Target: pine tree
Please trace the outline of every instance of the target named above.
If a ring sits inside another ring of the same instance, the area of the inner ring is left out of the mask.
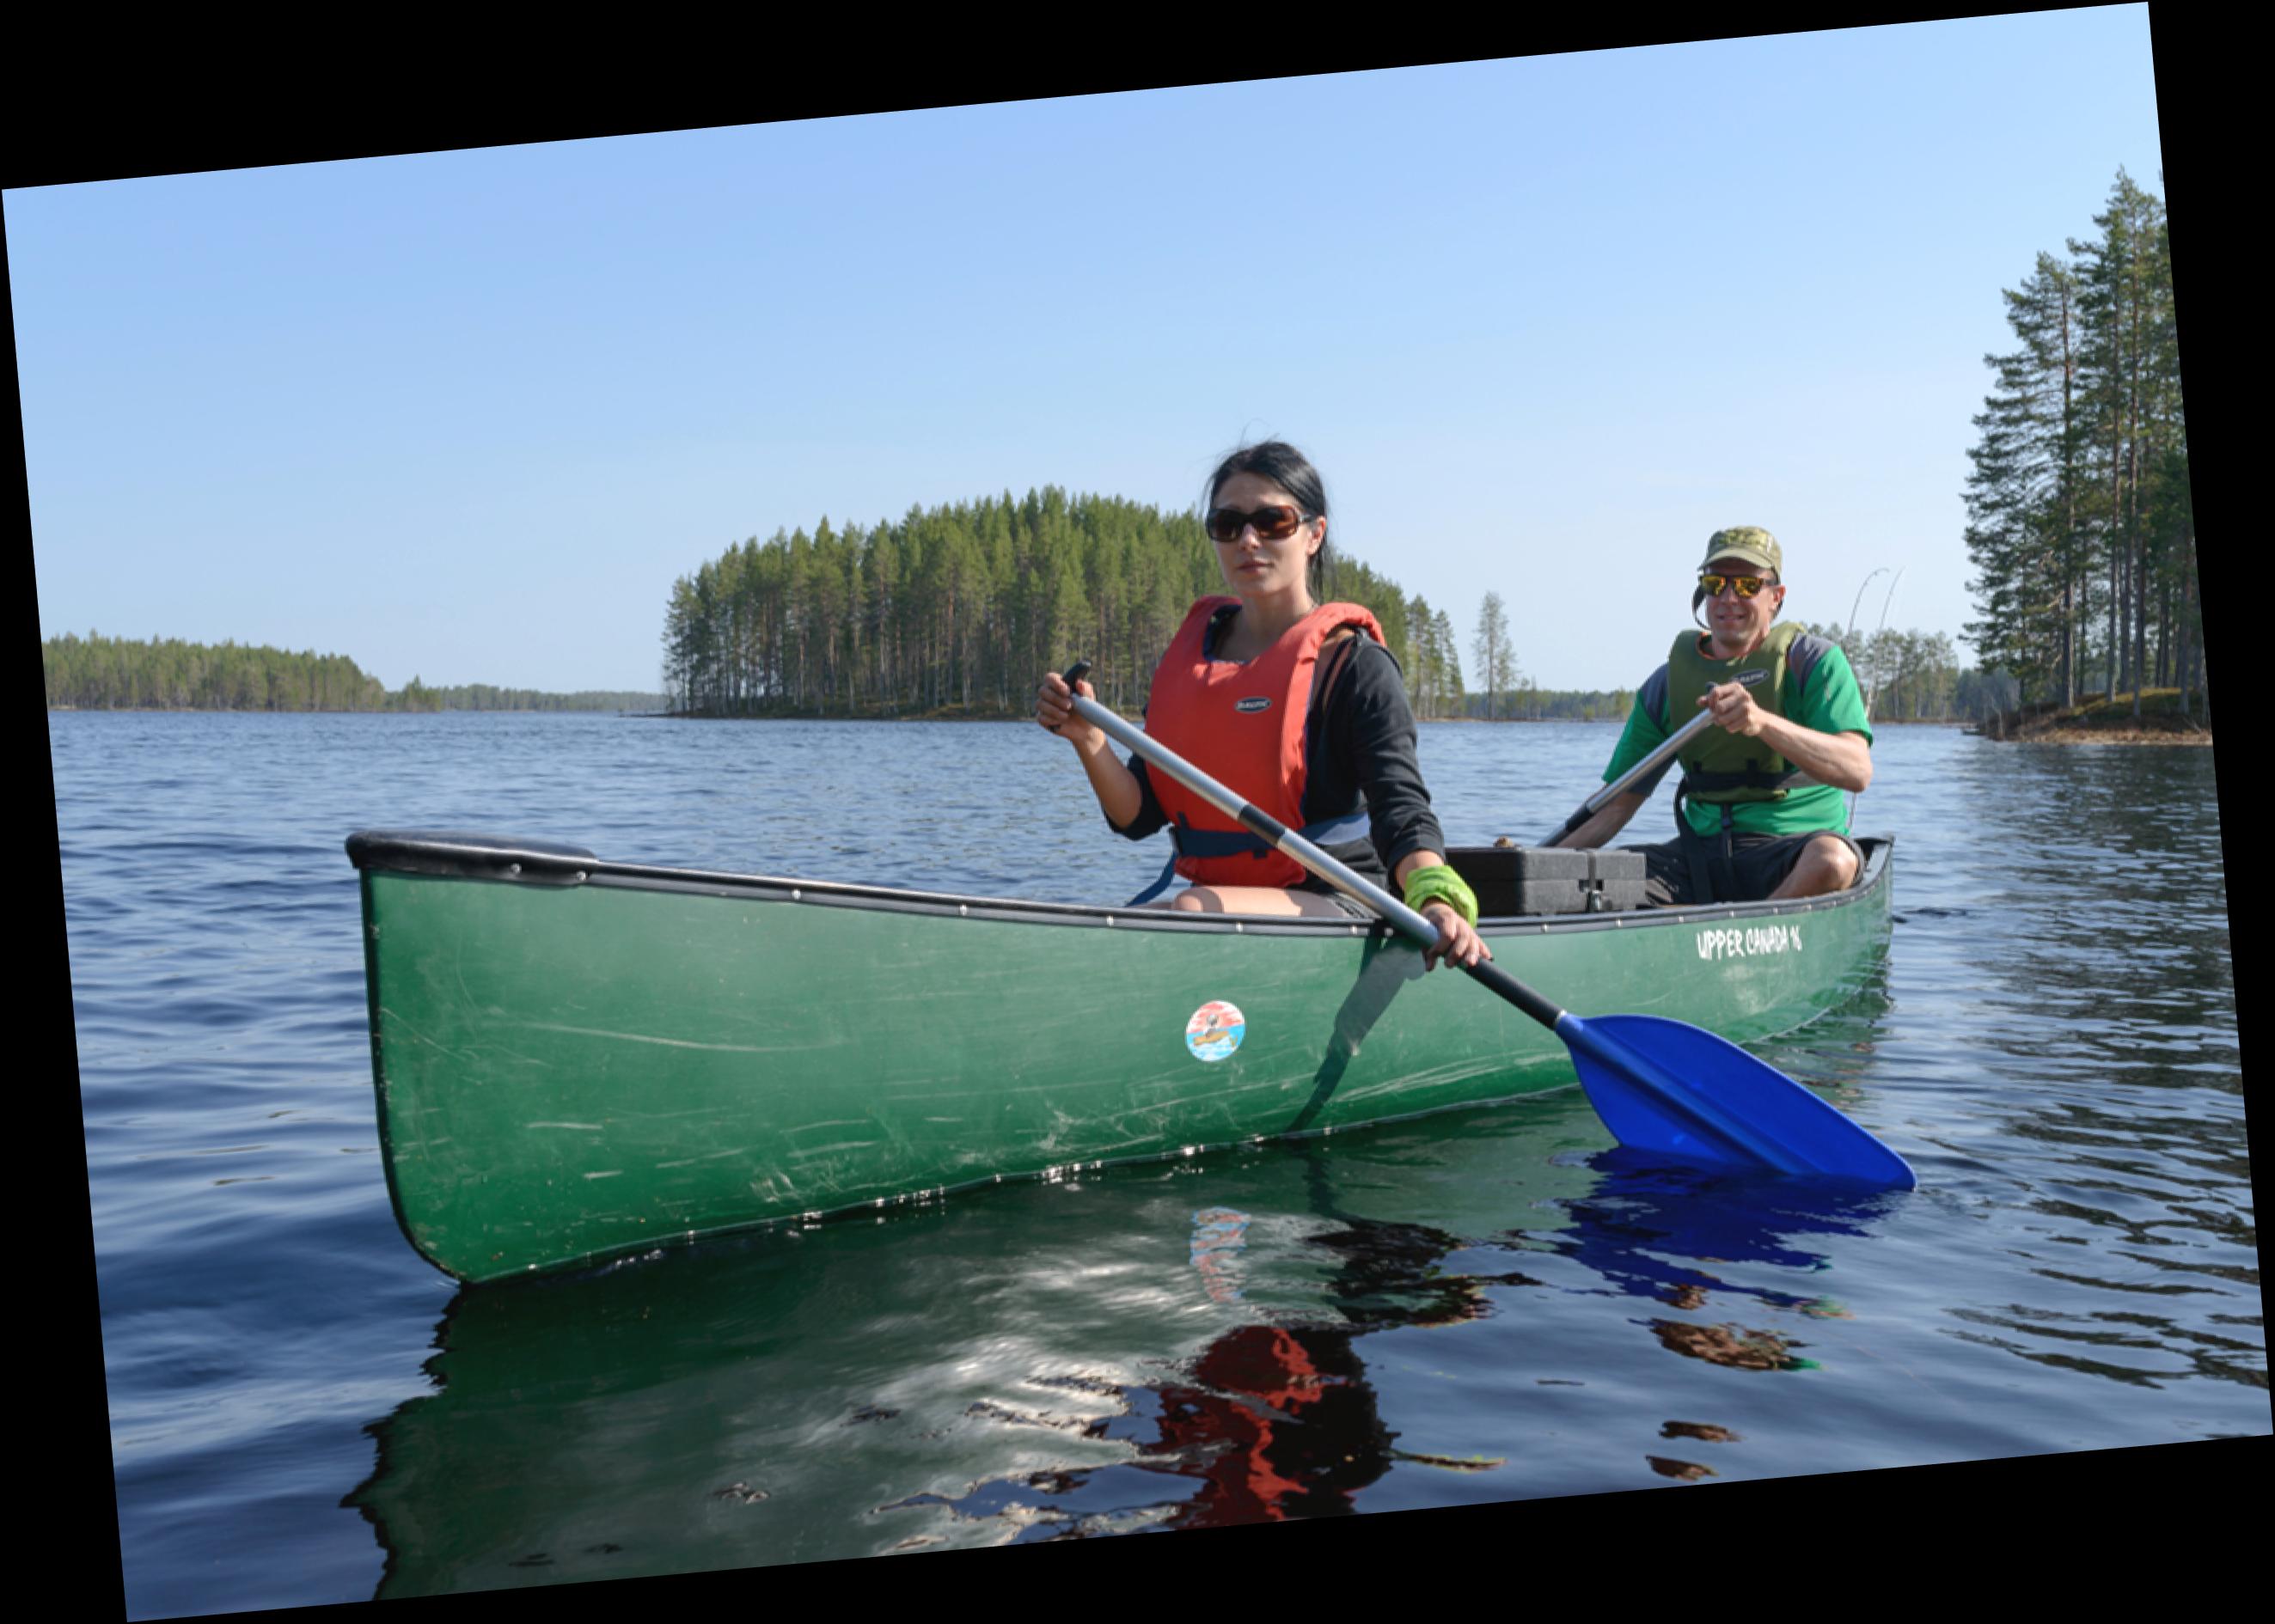
[[[1486,592],[1480,608],[1474,646],[1480,679],[1485,684],[1487,720],[1495,719],[1501,696],[1512,684],[1513,663],[1505,606],[1497,592]]]
[[[2156,427],[2145,351],[2156,319],[2154,248],[2161,216],[2161,207],[2120,169],[2105,209],[2093,217],[2101,237],[2067,245],[2077,260],[2087,336],[2082,359],[2097,478],[2095,507],[2106,567],[2107,695],[2112,700],[2128,683],[2139,705],[2149,586],[2141,517],[2142,476]]]
[[[2075,695],[2082,581],[2090,561],[2078,512],[2084,476],[2084,425],[2078,394],[2078,292],[2075,276],[2043,253],[2022,289],[2005,291],[2008,321],[2022,346],[2008,355],[1984,357],[1998,382],[1974,423],[1981,437],[1969,454],[1975,468],[1968,481],[1966,543],[1977,574],[1971,586],[1983,615],[1965,629],[1982,657]]]

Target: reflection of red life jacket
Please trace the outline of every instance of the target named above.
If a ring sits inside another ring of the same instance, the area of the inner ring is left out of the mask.
[[[1380,643],[1386,640],[1377,618],[1362,606],[1340,601],[1320,605],[1290,628],[1266,652],[1245,665],[1204,656],[1204,641],[1213,614],[1238,600],[1217,594],[1195,603],[1153,673],[1145,723],[1150,736],[1271,816],[1317,843],[1365,837],[1364,811],[1311,828],[1303,825],[1302,801],[1306,781],[1305,732],[1314,668],[1329,633],[1355,625]],[[1148,774],[1178,846],[1175,871],[1193,883],[1286,888],[1305,880],[1306,871],[1162,772]]]
[[[1343,1379],[1321,1373],[1303,1343],[1281,1327],[1252,1325],[1237,1329],[1206,1351],[1194,1371],[1202,1388],[1163,1387],[1162,1439],[1157,1448],[1189,1463],[1176,1469],[1196,1471],[1206,1483],[1183,1520],[1195,1527],[1284,1520],[1311,1491],[1319,1463],[1311,1458],[1324,1445],[1340,1451],[1345,1440],[1337,1436],[1290,1445],[1281,1437],[1280,1424],[1298,1418]],[[1274,1458],[1282,1453],[1291,1455],[1284,1464]]]

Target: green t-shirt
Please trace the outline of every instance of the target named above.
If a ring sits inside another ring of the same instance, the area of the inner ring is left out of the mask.
[[[1829,734],[1859,732],[1870,744],[1872,736],[1863,695],[1847,656],[1836,644],[1804,636],[1789,650],[1786,714],[1802,726]],[[1782,801],[1742,802],[1732,806],[1732,828],[1740,832],[1786,835],[1818,831],[1848,832],[1846,792],[1829,785],[1813,784],[1795,789]],[[1663,664],[1642,689],[1603,778],[1607,784],[1620,777],[1669,736],[1667,668]],[[1721,806],[1690,801],[1684,809],[1691,827],[1701,835],[1717,835],[1721,827]],[[1670,768],[1679,771],[1679,763],[1671,763],[1635,789],[1648,797]]]

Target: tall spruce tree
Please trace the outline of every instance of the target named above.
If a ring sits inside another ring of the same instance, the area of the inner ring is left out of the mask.
[[[1985,356],[1997,384],[1974,423],[1981,437],[1969,453],[1974,467],[1968,482],[1966,536],[1982,617],[1966,627],[1981,656],[2075,699],[2082,590],[2090,555],[2079,513],[2086,442],[2079,391],[2078,287],[2075,275],[2043,252],[2021,289],[2003,291],[2007,319],[2022,346],[2009,354]]]
[[[2067,245],[2077,260],[2086,331],[2082,366],[2095,471],[2091,510],[2100,533],[2106,571],[2106,694],[2112,701],[2124,688],[2131,687],[2137,713],[2142,688],[2150,564],[2141,519],[2143,468],[2154,459],[2150,443],[2158,436],[2153,373],[2144,366],[2160,293],[2156,285],[2155,248],[2162,207],[2120,169],[2104,211],[2093,217],[2100,237]]]
[[[1433,639],[1440,653],[1444,710],[1440,714],[1456,715],[1463,714],[1466,699],[1457,638],[1452,622],[1445,610],[1440,609],[1434,616]]]

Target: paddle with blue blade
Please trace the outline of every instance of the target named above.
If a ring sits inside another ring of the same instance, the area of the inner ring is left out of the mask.
[[[1466,972],[1564,1040],[1588,1098],[1614,1137],[1633,1149],[1730,1170],[1829,1179],[1878,1189],[1912,1189],[1917,1181],[1904,1159],[1802,1085],[1739,1046],[1703,1029],[1663,1017],[1621,1014],[1583,1019],[1553,1003],[1488,960],[1481,960]],[[1426,947],[1438,941],[1438,929],[1418,913],[1183,759],[1118,715],[1077,691],[1070,702],[1076,714],[1334,887],[1371,908],[1408,937]],[[1091,668],[1082,661],[1065,674],[1071,691]]]

